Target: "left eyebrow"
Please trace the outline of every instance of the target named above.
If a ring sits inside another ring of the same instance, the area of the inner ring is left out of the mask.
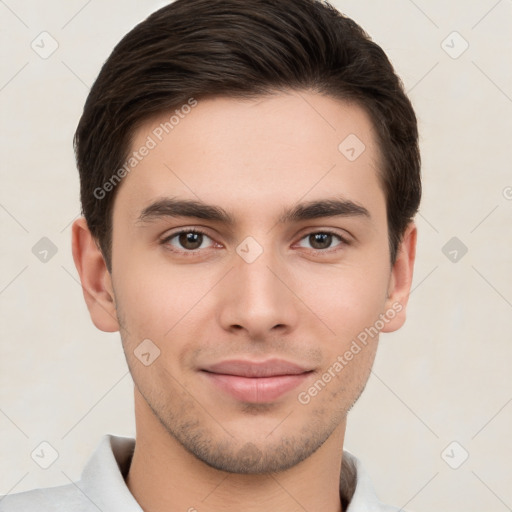
[[[143,209],[136,222],[144,223],[167,217],[187,217],[220,222],[233,227],[236,223],[235,217],[220,206],[212,205],[196,200],[165,198],[156,201]],[[278,219],[278,223],[292,223],[326,217],[340,217],[361,216],[371,219],[369,211],[361,205],[349,200],[336,198],[332,199],[316,200],[298,204],[290,209],[286,209]]]
[[[325,199],[298,204],[290,210],[286,210],[279,219],[279,223],[290,223],[326,217],[332,217],[363,216],[369,219],[371,218],[369,211],[361,205],[349,200],[343,199]]]

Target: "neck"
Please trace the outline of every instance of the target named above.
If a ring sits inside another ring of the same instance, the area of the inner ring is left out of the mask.
[[[126,483],[130,491],[144,511],[159,512],[212,512],[220,510],[227,512],[238,512],[242,509],[247,512],[261,512],[269,510],[276,512],[303,512],[307,510],[321,510],[325,512],[342,512],[340,500],[340,477],[343,449],[345,421],[338,427],[318,450],[305,460],[284,472],[265,474],[234,474],[212,468],[187,451],[163,426],[153,414],[140,394],[135,390],[136,444]]]

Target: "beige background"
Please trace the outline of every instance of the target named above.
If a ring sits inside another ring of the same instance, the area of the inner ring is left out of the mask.
[[[418,219],[419,249],[407,324],[400,332],[383,336],[373,374],[364,394],[350,415],[345,447],[363,460],[383,501],[420,512],[436,510],[501,512],[512,509],[512,380],[510,371],[512,355],[512,153],[511,0],[448,1],[404,0],[339,0],[333,4],[360,23],[388,54],[403,79],[419,117],[423,158],[424,198]],[[132,384],[117,335],[98,332],[90,322],[70,253],[70,225],[79,212],[79,191],[71,140],[89,88],[114,45],[130,28],[165,2],[78,0],[66,1],[0,0],[0,59],[1,159],[0,223],[2,232],[0,288],[1,328],[0,365],[0,494],[65,483],[79,478],[81,469],[104,433],[134,436]],[[60,454],[55,463],[44,471],[29,456],[42,441],[48,441]],[[32,48],[47,30],[60,46],[44,60]],[[31,250],[42,237],[50,238],[58,252],[42,263]],[[455,236],[469,251],[455,263],[441,249]],[[451,468],[461,462],[467,451],[469,458],[457,469]]]

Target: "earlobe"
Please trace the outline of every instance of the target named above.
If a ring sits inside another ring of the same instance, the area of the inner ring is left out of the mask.
[[[389,284],[385,315],[389,319],[382,331],[383,332],[392,332],[398,330],[405,323],[406,315],[406,308],[411,288],[416,251],[417,231],[415,224],[412,221],[408,226],[402,238],[392,270]]]
[[[85,218],[81,217],[72,224],[72,251],[74,262],[80,277],[84,298],[94,325],[99,329],[106,332],[115,332],[119,330],[112,286],[111,276],[107,269],[103,256],[87,225]]]

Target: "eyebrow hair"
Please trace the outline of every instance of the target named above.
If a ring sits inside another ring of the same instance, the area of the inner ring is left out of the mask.
[[[136,223],[143,223],[167,217],[190,217],[222,223],[231,226],[235,225],[236,221],[234,216],[221,207],[195,200],[171,198],[164,198],[156,201],[144,208],[138,218]],[[285,210],[279,218],[277,223],[290,223],[326,217],[347,216],[360,216],[371,218],[369,211],[363,206],[352,201],[340,198],[336,199],[315,200],[299,204],[290,209]]]

